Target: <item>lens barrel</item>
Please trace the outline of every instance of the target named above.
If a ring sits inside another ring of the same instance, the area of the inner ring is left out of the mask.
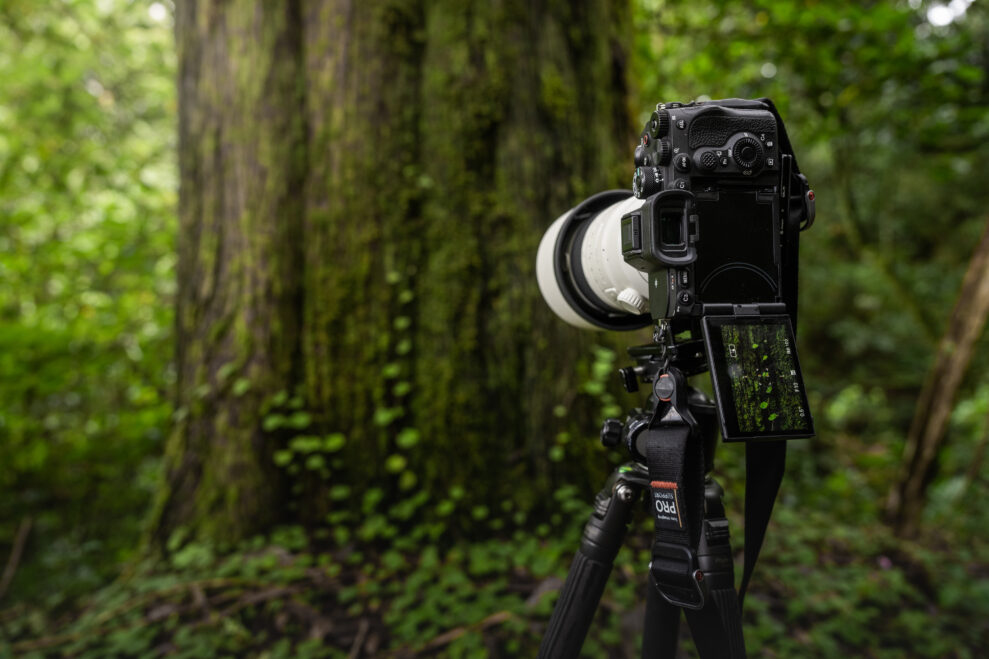
[[[648,326],[653,321],[648,307],[648,280],[646,274],[625,263],[622,253],[620,223],[624,214],[639,207],[643,202],[626,190],[613,190],[596,194],[561,216],[548,228],[539,245],[536,262],[537,282],[544,298],[552,310],[567,323],[583,329],[631,330]]]

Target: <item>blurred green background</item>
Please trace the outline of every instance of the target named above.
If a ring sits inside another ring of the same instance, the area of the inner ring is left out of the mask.
[[[172,8],[168,2],[0,0],[0,568],[11,573],[0,585],[0,656],[347,656],[354,646],[372,656],[533,656],[594,492],[583,486],[560,489],[556,512],[512,521],[510,512],[483,508],[484,492],[452,491],[450,509],[465,496],[484,533],[465,532],[442,514],[417,527],[416,500],[388,516],[373,514],[382,492],[363,492],[362,512],[341,513],[322,530],[289,525],[232,548],[174,539],[167,557],[148,550],[148,515],[161,480],[164,442],[171,426],[176,278],[177,106]],[[989,647],[989,549],[985,449],[989,432],[989,337],[982,331],[954,399],[914,534],[896,536],[884,520],[889,493],[902,476],[905,441],[974,249],[987,226],[989,139],[989,12],[985,3],[765,0],[743,3],[639,1],[633,8],[634,34],[628,35],[628,107],[640,125],[656,101],[771,96],[785,120],[803,170],[817,193],[817,224],[801,238],[800,355],[818,430],[815,440],[790,442],[788,470],[744,615],[751,657],[978,657]],[[635,656],[649,531],[642,519],[621,558],[585,649],[587,656]],[[609,383],[628,337],[599,337],[585,356],[587,379],[573,384],[606,412],[635,403]],[[740,530],[743,468],[740,447],[724,446],[717,457],[735,528]],[[576,442],[596,441],[591,426]],[[316,634],[314,620],[334,623]]]

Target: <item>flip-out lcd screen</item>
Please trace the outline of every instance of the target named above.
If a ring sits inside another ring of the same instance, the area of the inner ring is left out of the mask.
[[[710,361],[710,368],[724,441],[810,437],[815,433],[797,358],[793,333],[788,315],[763,316],[713,316],[704,318],[703,331]]]

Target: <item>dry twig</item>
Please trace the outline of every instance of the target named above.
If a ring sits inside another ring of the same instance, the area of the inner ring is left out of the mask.
[[[0,600],[4,596],[12,580],[20,561],[32,523],[32,519],[29,515],[28,517],[23,518],[16,532],[11,554],[0,579]]]
[[[370,628],[370,624],[366,618],[362,618],[358,625],[358,631],[348,655],[348,659],[357,659],[359,656],[365,639]]]

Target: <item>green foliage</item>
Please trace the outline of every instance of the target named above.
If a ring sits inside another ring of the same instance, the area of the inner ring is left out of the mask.
[[[947,25],[934,25],[927,17],[936,2],[819,2],[812,0],[760,0],[749,3],[683,3],[649,0],[637,15],[636,72],[639,120],[644,121],[655,101],[770,96],[781,110],[802,169],[817,192],[817,223],[801,236],[801,285],[798,345],[818,437],[808,442],[792,442],[784,506],[832,510],[850,524],[875,525],[897,476],[900,458],[920,387],[956,299],[966,264],[987,220],[989,189],[981,183],[984,162],[989,158],[989,62],[984,46],[989,39],[989,11],[977,2]],[[973,528],[989,520],[975,505],[960,517],[953,504],[986,496],[986,479],[972,475],[968,466],[988,431],[986,416],[954,415],[938,468],[926,520],[931,524]],[[989,365],[989,343],[984,332],[959,395],[958,410],[980,409],[988,394],[979,381]],[[719,452],[720,467],[731,476],[729,488],[740,483],[740,454],[729,449]]]
[[[53,607],[104,582],[137,545],[141,520],[158,480],[159,455],[170,412],[166,395],[175,376],[170,367],[174,255],[175,169],[173,55],[168,25],[150,18],[148,2],[33,2],[14,0],[0,4],[0,167],[0,491],[0,555],[4,556],[21,518],[33,518],[26,561],[18,570],[9,597],[40,600]]]
[[[368,347],[386,356],[367,426],[385,439],[371,451],[346,428],[322,428],[320,410],[293,391],[281,391],[263,404],[262,430],[278,442],[270,458],[286,475],[296,503],[289,513],[311,517],[310,527],[286,527],[231,549],[172,535],[165,556],[132,565],[123,579],[109,583],[138,546],[142,519],[157,483],[162,440],[169,427],[174,279],[175,74],[167,14],[157,2],[8,1],[0,6],[0,282],[0,562],[7,558],[18,523],[33,519],[28,546],[0,612],[0,656],[186,656],[345,657],[359,639],[367,653],[533,656],[590,505],[589,483],[605,476],[604,452],[585,448],[595,430],[574,431],[570,420],[586,406],[602,417],[618,415],[640,399],[615,393],[614,369],[627,361],[616,347],[637,342],[632,336],[602,338],[574,367],[575,381],[539,401],[559,422],[536,449],[514,451],[510,459],[536,464],[543,474],[587,472],[587,478],[537,502],[524,482],[507,484],[517,497],[503,500],[450,472],[436,473],[429,459],[438,439],[416,420],[417,391],[436,375],[410,372],[411,356],[427,347],[412,308],[449,302],[415,297],[408,263],[384,273],[398,311]],[[988,645],[987,514],[979,504],[989,493],[983,469],[989,407],[989,353],[984,336],[954,410],[925,513],[926,536],[910,544],[893,539],[879,521],[928,362],[951,309],[968,255],[985,222],[989,194],[982,171],[988,156],[987,7],[976,2],[954,23],[937,27],[925,20],[932,3],[775,0],[736,3],[644,1],[636,12],[631,107],[643,114],[657,100],[771,95],[783,113],[803,169],[818,192],[818,222],[803,238],[800,355],[818,431],[816,440],[790,442],[788,473],[745,610],[751,656],[976,657]],[[638,520],[616,565],[583,654],[635,656],[650,534],[648,520]],[[552,62],[539,70],[538,90],[547,120],[559,121],[583,98],[565,72]],[[443,372],[442,385],[458,392],[458,412],[469,416],[484,379],[512,382],[519,373],[495,355],[484,372]],[[743,470],[741,447],[724,446],[716,459],[734,528],[740,530]],[[380,461],[384,480],[352,482],[344,454]],[[254,395],[256,384],[227,364],[215,376],[238,397]],[[415,195],[456,185],[410,168]],[[477,447],[457,436],[464,458],[482,463],[505,447]],[[491,99],[470,95],[471,113],[487,117]],[[490,310],[510,326],[521,305]],[[450,240],[451,260],[479,253]],[[499,253],[491,259],[508,273],[518,267]],[[471,213],[492,212],[480,199]]]
[[[66,624],[55,623],[39,609],[0,617],[0,651],[23,656],[143,656],[157,650],[177,656],[215,656],[218,652],[250,657],[281,656],[344,657],[357,645],[372,656],[533,656],[580,534],[574,521],[589,512],[570,492],[559,498],[571,520],[541,539],[520,529],[503,539],[436,545],[428,526],[418,524],[400,536],[393,525],[412,518],[427,501],[424,493],[393,507],[390,515],[365,518],[358,538],[316,539],[297,527],[284,527],[225,552],[205,543],[176,544],[167,558],[142,563],[132,575],[88,597],[84,611]],[[881,529],[860,530],[844,526],[826,514],[801,512],[785,507],[777,512],[745,610],[749,654],[770,657],[976,657],[986,641],[984,620],[989,613],[989,589],[976,575],[989,556],[957,543],[933,550],[900,542]],[[619,556],[581,656],[600,657],[624,647],[624,656],[638,656],[650,520],[640,519],[633,527],[628,545]],[[695,657],[684,626],[681,642]],[[381,549],[367,551],[379,538],[388,541]],[[380,497],[365,496],[370,511]]]

